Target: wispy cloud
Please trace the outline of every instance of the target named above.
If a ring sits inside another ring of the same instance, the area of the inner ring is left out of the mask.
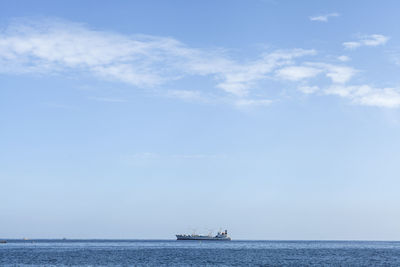
[[[228,93],[238,96],[244,96],[248,94],[249,89],[255,85],[278,66],[289,64],[296,58],[315,54],[316,51],[299,49],[276,51],[263,54],[256,60],[245,62],[239,62],[228,57],[223,50],[212,50],[191,48],[173,38],[141,35],[131,36],[93,30],[84,25],[62,21],[45,20],[43,21],[29,21],[17,22],[9,26],[0,36],[0,72],[15,73],[58,73],[72,70],[90,73],[102,79],[119,81],[140,87],[152,87],[190,75],[211,76],[216,82],[215,86]]]
[[[359,71],[351,67],[343,65],[338,65],[323,63],[307,63],[310,65],[314,67],[318,67],[322,69],[327,77],[330,78],[333,83],[346,83]]]
[[[309,18],[311,21],[328,22],[329,18],[333,17],[337,17],[341,15],[337,13],[329,13],[329,14],[314,16],[309,17]]]
[[[400,49],[398,48],[396,49],[394,49],[385,51],[385,52],[387,56],[390,61],[397,65],[400,65]]]
[[[400,88],[392,87],[375,87],[367,84],[357,85],[349,85],[348,83],[358,71],[356,69],[346,66],[323,63],[315,63],[307,62],[302,66],[298,67],[290,66],[277,71],[278,75],[293,81],[306,80],[319,74],[323,74],[331,80],[331,84],[321,88],[320,86],[313,84],[307,84],[297,87],[298,90],[306,94],[314,94],[316,93],[328,95],[335,95],[349,100],[353,103],[359,105],[380,107],[383,108],[396,108],[400,107]],[[310,67],[313,69],[308,69]]]
[[[290,66],[277,70],[277,76],[286,79],[294,81],[298,81],[303,79],[308,78],[314,77],[323,71],[321,69],[305,66]]]
[[[270,105],[273,101],[268,99],[239,99],[235,104],[239,107],[249,107],[262,106],[266,106]]]
[[[204,100],[204,98],[201,92],[193,90],[194,91],[188,90],[168,90],[167,92],[167,96],[174,98],[178,98],[184,100],[190,101],[195,100]]]
[[[368,35],[360,36],[357,41],[354,41],[344,42],[343,45],[346,49],[354,49],[358,48],[362,46],[375,46],[384,45],[389,39],[389,37],[379,34],[371,34],[373,35]]]
[[[350,57],[349,57],[345,55],[340,55],[342,56],[338,56],[337,58],[339,61],[346,62],[350,60]]]
[[[346,66],[317,62],[306,62],[299,66],[291,66],[285,67],[276,71],[276,75],[281,78],[293,81],[298,81],[315,77],[320,74],[324,73],[326,77],[330,78],[333,83],[345,83],[349,81],[357,72],[354,68]]]
[[[367,85],[349,85],[358,71],[352,67],[344,64],[349,60],[346,56],[339,56],[340,64],[327,63],[316,59],[317,50],[299,48],[267,51],[251,59],[234,59],[224,48],[212,49],[190,47],[173,38],[143,35],[125,35],[91,29],[85,25],[57,20],[17,21],[0,32],[0,73],[22,74],[33,73],[57,75],[82,73],[94,75],[100,79],[121,82],[142,88],[166,88],[161,85],[192,76],[202,76],[212,82],[218,94],[206,93],[200,90],[174,90],[166,89],[160,94],[188,101],[204,101],[217,95],[221,96],[222,102],[228,102],[239,108],[244,107],[267,106],[273,102],[261,85],[271,81],[282,84],[277,88],[292,82],[300,92],[311,94],[324,92],[328,95],[336,95],[350,99],[355,104],[385,107],[398,107],[399,91],[395,88],[378,88]],[[385,44],[389,38],[382,35],[375,34],[361,37],[354,42],[343,43],[344,47],[353,48],[363,46],[375,46]],[[91,100],[105,102],[125,102],[122,98],[91,96]],[[324,86],[317,81],[325,77]],[[331,13],[327,17],[337,16]],[[322,17],[314,20],[324,20]]]
[[[326,89],[325,92],[327,94],[331,94],[340,96],[346,98],[350,99],[353,103],[358,104],[369,106],[383,107],[388,108],[395,108],[400,107],[400,88],[380,88],[372,87],[369,85],[354,85],[350,86],[338,85],[333,85]]]

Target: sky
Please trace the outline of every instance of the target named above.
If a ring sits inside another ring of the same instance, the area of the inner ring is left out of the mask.
[[[305,240],[400,240],[400,179],[400,35],[399,1],[290,1],[286,0],[150,1],[94,1],[89,0],[27,1],[0,1],[0,238],[74,238],[173,239],[176,233],[206,233],[226,228],[233,239]]]

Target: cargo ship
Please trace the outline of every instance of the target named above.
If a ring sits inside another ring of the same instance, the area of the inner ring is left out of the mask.
[[[184,234],[177,234],[176,236],[177,240],[191,240],[218,241],[231,241],[231,239],[228,235],[227,230],[226,230],[222,232],[220,231],[216,234],[218,235],[212,236],[211,234],[207,235],[202,235],[192,234],[188,235]]]

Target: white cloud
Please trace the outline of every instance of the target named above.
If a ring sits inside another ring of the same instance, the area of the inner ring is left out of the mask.
[[[222,49],[211,49],[192,48],[170,37],[164,37],[140,35],[125,35],[95,30],[84,25],[62,21],[45,20],[40,22],[18,21],[0,32],[0,73],[10,73],[14,74],[35,73],[50,75],[82,73],[91,74],[101,79],[122,82],[138,87],[153,87],[193,75],[207,77],[214,81],[214,86],[228,95],[227,99],[237,107],[268,106],[273,102],[261,92],[262,97],[254,95],[253,89],[261,89],[262,82],[271,79],[278,82],[287,81],[297,82],[310,79],[306,82],[296,88],[306,94],[310,94],[323,91],[327,94],[336,95],[350,99],[354,103],[364,105],[386,107],[398,107],[400,102],[399,90],[395,88],[375,88],[367,85],[357,86],[347,85],[358,71],[352,67],[341,64],[330,64],[322,62],[310,62],[307,57],[316,55],[316,50],[295,49],[274,51],[262,54],[252,60],[234,60]],[[202,91],[190,90],[166,90],[161,94],[171,97],[187,100],[205,101],[207,97],[215,95],[205,95]],[[355,42],[344,43],[345,47],[352,48],[363,46],[376,46],[386,43],[389,37],[375,34],[361,37]],[[319,84],[311,84],[311,78],[324,75],[331,81],[326,90]],[[123,102],[123,99],[102,97],[91,97],[92,100],[107,102]],[[348,57],[341,55],[338,59],[344,62],[348,61]]]
[[[1,64],[0,71],[5,72],[36,72],[43,73],[76,70],[92,73],[103,78],[117,80],[137,86],[153,86],[161,83],[163,79],[159,69],[152,68],[162,59],[159,55],[170,49],[180,49],[179,44],[172,45],[168,38],[160,38],[141,36],[132,38],[116,34],[91,30],[79,24],[69,23],[58,21],[42,21],[36,22],[18,23],[10,26],[0,37],[0,60]]]
[[[362,96],[358,99],[357,98],[357,102],[363,105],[374,106],[391,108],[395,108],[400,106],[400,90],[397,90],[393,88],[383,88],[383,89],[376,90],[378,89],[373,90],[367,94]]]
[[[375,34],[372,35],[368,36],[366,36],[362,41],[362,43],[367,46],[376,46],[385,44],[389,39],[390,38],[383,35]]]
[[[318,62],[307,62],[300,66],[291,66],[285,67],[276,71],[276,75],[281,78],[293,81],[297,81],[309,78],[313,78],[322,73],[324,73],[334,83],[345,83],[349,81],[357,72],[354,68],[346,66],[330,64]]]
[[[360,47],[362,44],[360,42],[356,42],[352,41],[354,42],[344,42],[343,45],[345,48],[350,49],[354,49]]]
[[[354,68],[345,66],[340,66],[328,64],[325,64],[327,72],[326,75],[327,77],[331,78],[332,82],[337,83],[345,83],[349,81],[357,72]]]
[[[290,66],[281,69],[277,71],[277,76],[281,77],[282,78],[294,81],[296,81],[317,76],[318,74],[322,72],[322,70],[317,68],[302,66]]]
[[[345,86],[341,85],[333,85],[326,89],[325,92],[327,94],[331,94],[340,96],[346,98],[350,99],[354,103],[368,106],[372,106],[388,108],[395,108],[400,107],[400,90],[395,88],[375,88],[368,85]]]
[[[309,66],[315,67],[316,68],[320,68],[325,74],[328,78],[330,78],[333,83],[345,83],[349,81],[358,71],[355,69],[351,67],[342,65],[329,64],[325,63],[316,62],[314,63],[305,63]]]
[[[222,68],[216,74],[222,81],[216,86],[227,92],[240,96],[246,96],[249,88],[253,87],[255,83],[268,77],[267,75],[271,73],[275,69],[280,66],[291,64],[293,59],[310,55],[315,55],[316,51],[312,50],[294,49],[285,51],[281,50],[263,55],[259,60],[245,64],[231,62],[228,64],[221,66]]]
[[[341,15],[337,13],[330,13],[328,14],[322,15],[309,17],[309,18],[311,21],[328,22],[329,18],[332,17],[337,17]]]
[[[272,100],[266,99],[241,99],[236,102],[236,104],[237,106],[242,107],[259,106],[267,106],[271,104],[272,102]]]
[[[276,67],[291,64],[293,59],[315,54],[314,50],[297,49],[282,51],[276,51],[262,55],[256,60],[244,62],[238,62],[226,56],[224,51],[191,48],[173,38],[141,35],[131,36],[94,30],[80,24],[61,21],[45,20],[40,22],[24,21],[13,24],[0,34],[0,72],[15,73],[60,73],[70,71],[77,71],[90,73],[102,79],[118,81],[140,87],[152,87],[190,75],[211,76],[216,82],[216,87],[221,89],[228,93],[241,97],[246,96],[249,90],[261,80],[265,79]]]
[[[371,35],[365,35],[358,38],[358,41],[356,41],[344,42],[343,45],[346,49],[354,49],[363,46],[375,46],[384,45],[389,39],[389,37],[379,34],[373,34]]]
[[[346,62],[350,60],[351,59],[347,56],[343,55],[339,56],[337,58],[339,61]]]

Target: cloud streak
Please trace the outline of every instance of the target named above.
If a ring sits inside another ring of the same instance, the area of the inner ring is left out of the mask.
[[[290,83],[296,84],[296,88],[305,94],[316,94],[335,95],[346,98],[357,104],[392,108],[400,106],[399,90],[395,88],[379,88],[366,85],[348,85],[359,71],[343,63],[349,60],[346,56],[335,57],[342,62],[338,64],[310,60],[318,54],[316,50],[296,48],[292,49],[267,51],[250,60],[238,60],[230,57],[225,49],[210,49],[190,47],[174,38],[144,35],[125,35],[91,29],[86,25],[58,20],[43,20],[39,21],[21,20],[13,23],[0,32],[0,73],[17,74],[25,74],[30,73],[52,75],[62,74],[73,75],[77,73],[89,74],[104,80],[122,82],[139,88],[161,88],[165,85],[187,77],[200,76],[209,79],[218,93],[206,93],[202,90],[177,90],[165,89],[162,94],[169,97],[190,101],[210,102],[208,98],[212,98],[222,94],[221,102],[229,102],[237,107],[266,106],[273,104],[262,85],[269,81],[280,83],[279,88]],[[343,43],[346,48],[356,48],[362,46],[378,46],[386,43],[389,38],[382,35],[375,34],[361,37],[356,41]],[[104,102],[124,102],[124,99],[108,97],[91,97],[92,100]],[[325,16],[314,18],[324,22]],[[323,78],[325,85],[318,83]],[[333,13],[325,17],[338,16]]]
[[[314,16],[309,17],[310,20],[313,21],[324,22],[328,22],[329,18],[333,17],[337,17],[341,15],[337,13],[329,13],[329,14]]]
[[[321,69],[305,66],[290,66],[281,69],[277,71],[277,76],[286,79],[293,81],[298,81],[307,78],[315,77],[316,76],[322,71]]]
[[[343,45],[346,49],[355,49],[364,46],[377,46],[386,44],[386,43],[389,39],[389,37],[379,34],[374,34],[370,35],[366,35],[359,37],[357,41],[354,41],[344,42]]]
[[[345,83],[349,81],[357,72],[354,68],[342,65],[337,65],[318,62],[306,62],[300,66],[290,66],[282,68],[276,71],[277,77],[288,80],[293,81],[298,81],[306,79],[313,78],[319,75],[319,74],[323,74],[330,79],[332,83]]]
[[[269,99],[240,99],[242,100],[238,100],[235,104],[239,107],[251,107],[262,106],[266,106],[270,105],[273,101]]]
[[[335,85],[326,89],[325,92],[326,94],[337,95],[341,97],[350,99],[353,103],[362,105],[379,107],[392,108],[396,108],[400,107],[400,88],[380,88],[372,87],[369,85],[359,85],[347,86],[339,85]]]
[[[244,63],[236,61],[225,55],[224,51],[191,48],[173,38],[141,35],[129,36],[101,31],[93,30],[81,24],[69,23],[62,21],[43,21],[37,22],[27,21],[23,23],[15,23],[7,28],[0,36],[0,72],[15,73],[59,73],[67,71],[77,71],[90,73],[102,79],[122,82],[139,87],[152,87],[176,80],[181,77],[190,75],[211,76],[216,82],[215,86],[230,94],[238,96],[246,96],[250,88],[256,85],[258,81],[265,79],[267,75],[277,67],[289,64],[296,58],[316,54],[313,50],[296,49],[262,54],[258,59]]]

